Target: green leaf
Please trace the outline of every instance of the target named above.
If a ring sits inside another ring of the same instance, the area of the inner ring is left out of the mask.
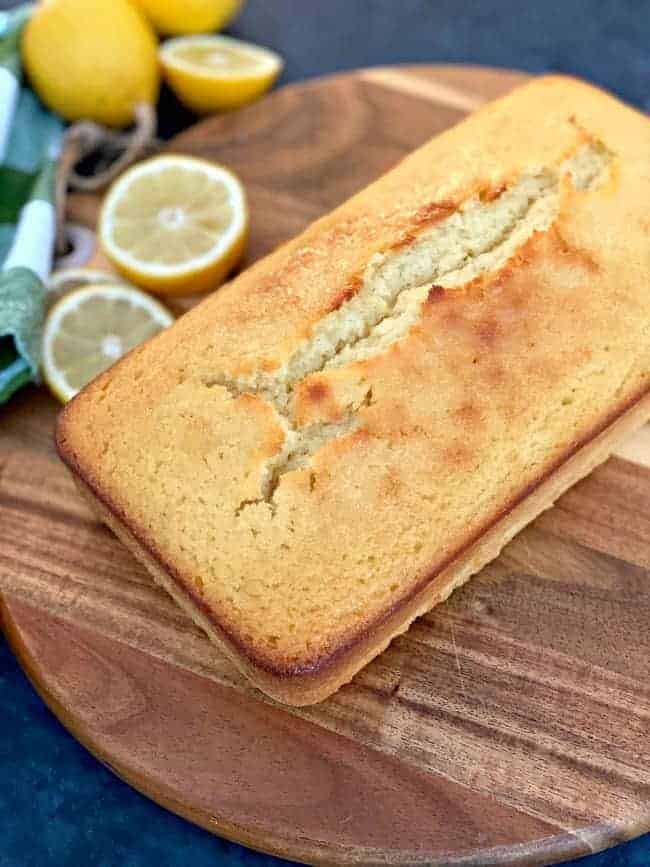
[[[0,404],[4,403],[19,389],[33,380],[32,372],[27,361],[16,354],[8,338],[0,340]]]
[[[40,279],[28,268],[18,267],[5,272],[0,273],[0,403],[7,399],[17,388],[29,381],[38,379],[38,368],[40,359],[44,302],[46,291]]]

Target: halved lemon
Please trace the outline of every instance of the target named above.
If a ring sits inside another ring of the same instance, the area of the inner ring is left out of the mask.
[[[210,32],[220,30],[232,20],[242,7],[244,0],[135,0],[137,4],[158,32],[167,35]]]
[[[200,35],[174,38],[166,41],[158,51],[165,78],[180,100],[190,108],[199,113],[206,113],[239,107],[263,95],[273,84],[282,70],[283,62],[279,55],[268,49],[222,35]]]
[[[66,295],[55,304],[46,319],[43,336],[43,377],[54,394],[65,403],[97,375],[109,367],[129,350],[173,323],[173,316],[161,303],[135,288],[126,286],[97,284],[83,287]]]
[[[244,190],[238,178],[226,168],[200,159],[177,155],[164,155],[141,162],[124,173],[111,187],[104,201],[99,221],[98,234],[103,250],[114,266],[133,283],[145,289],[162,294],[188,294],[216,289],[242,257],[248,233],[248,213]]]

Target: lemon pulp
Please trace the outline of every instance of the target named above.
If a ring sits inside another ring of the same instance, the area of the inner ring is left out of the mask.
[[[193,158],[172,155],[155,158],[137,165],[122,176],[110,190],[102,210],[99,227],[100,240],[110,260],[136,284],[160,293],[171,292],[179,294],[216,287],[234,265],[243,252],[248,223],[244,191],[237,178],[223,167]]]
[[[174,318],[161,304],[133,287],[98,284],[77,289],[61,299],[52,309],[46,321],[43,340],[43,373],[46,382],[61,401],[67,401],[89,382],[130,350],[172,323]]]
[[[160,49],[159,54],[165,77],[181,101],[196,111],[204,113],[241,106],[259,97],[272,86],[282,69],[282,59],[274,51],[221,35],[181,37],[169,40]]]

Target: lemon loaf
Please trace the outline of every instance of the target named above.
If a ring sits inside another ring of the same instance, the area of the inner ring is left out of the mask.
[[[611,452],[617,439],[650,417],[650,121],[612,97],[579,81],[554,76],[542,78],[491,104],[413,153],[390,172],[250,269],[92,382],[61,413],[56,434],[59,452],[110,527],[259,689],[294,706],[317,702],[334,692],[411,623],[492,559],[515,533]]]

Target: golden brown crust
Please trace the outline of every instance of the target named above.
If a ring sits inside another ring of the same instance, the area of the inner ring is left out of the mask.
[[[650,375],[647,220],[649,123],[638,114],[584,84],[554,77],[539,80],[428,144],[389,174],[183,317],[174,328],[138,349],[89,386],[61,415],[56,437],[61,456],[98,502],[102,517],[259,687],[280,700],[300,705],[322,699],[347,680],[411,622],[498,553],[509,537],[610,452],[616,437],[647,418]]]

